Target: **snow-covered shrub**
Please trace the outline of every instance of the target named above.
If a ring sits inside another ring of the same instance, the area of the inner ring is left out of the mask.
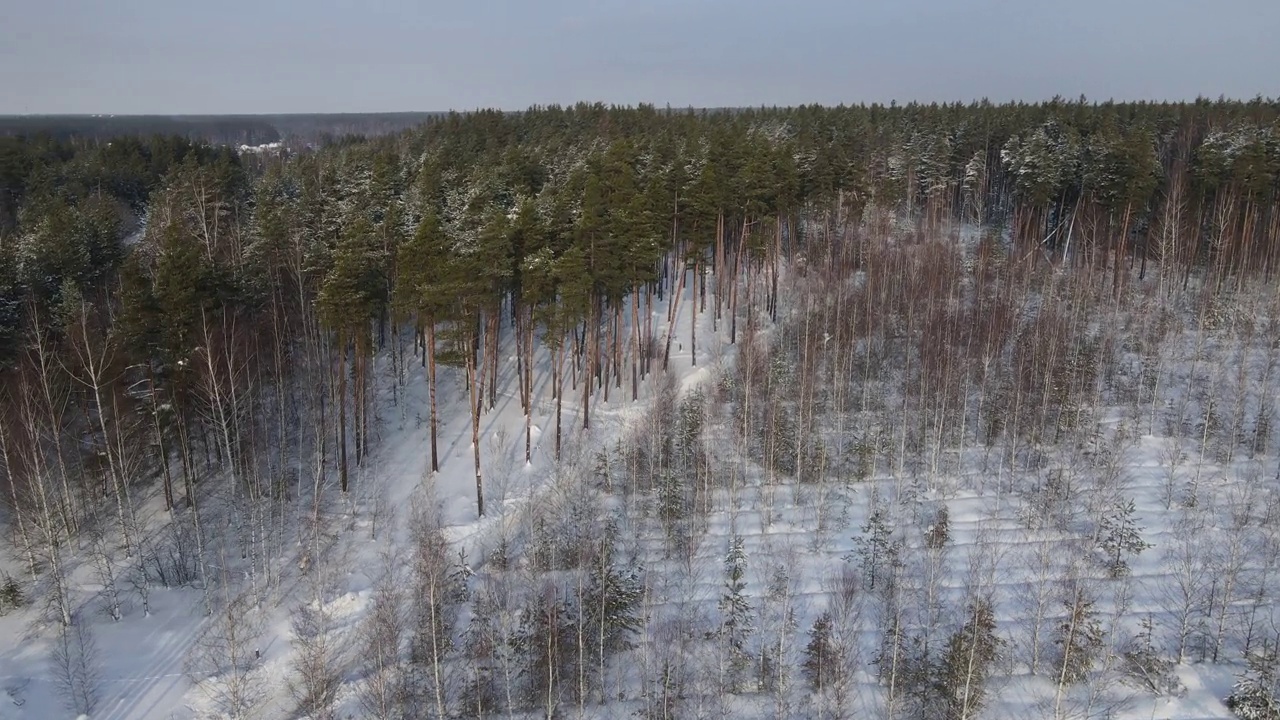
[[[1240,720],[1280,720],[1280,672],[1277,668],[1277,654],[1274,647],[1252,655],[1248,659],[1249,666],[1247,671],[1238,677],[1232,692],[1225,700],[1227,706]]]
[[[1122,653],[1121,671],[1128,682],[1157,696],[1182,696],[1187,691],[1174,672],[1176,663],[1162,656],[1153,643],[1153,624],[1150,616],[1143,619],[1141,632],[1127,643]]]
[[[174,521],[151,537],[144,539],[142,550],[143,555],[141,565],[148,581],[155,582],[167,588],[186,586],[195,583],[200,577],[197,553],[197,544],[193,527],[185,521]]]

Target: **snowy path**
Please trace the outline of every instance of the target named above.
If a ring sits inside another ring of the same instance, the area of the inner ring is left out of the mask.
[[[151,651],[143,662],[147,676],[136,678],[120,678],[106,684],[105,701],[93,716],[97,720],[126,720],[149,717],[159,708],[173,708],[179,705],[190,683],[180,670],[187,654],[205,620],[193,621],[187,620],[189,627],[179,630],[158,628],[140,641],[137,646],[140,653]]]
[[[98,704],[91,716],[95,720],[138,720],[146,718],[169,718],[180,712],[190,684],[183,672],[184,659],[205,621],[197,610],[200,593],[190,590],[152,591],[152,616],[128,615],[119,623],[103,622],[92,625],[98,661]],[[12,695],[11,707],[0,711],[0,719],[42,720],[69,716],[58,700],[60,692],[49,666],[47,640],[37,640],[14,647],[0,654],[0,687]]]

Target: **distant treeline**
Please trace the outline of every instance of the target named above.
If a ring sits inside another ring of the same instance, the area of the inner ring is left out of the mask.
[[[160,135],[179,136],[212,144],[255,145],[287,141],[302,145],[323,143],[328,139],[353,135],[374,136],[399,132],[422,123],[439,113],[408,112],[402,113],[317,114],[173,116],[147,115],[44,115],[0,116],[0,136],[30,136],[45,135],[60,140],[107,140],[120,137],[142,137]]]

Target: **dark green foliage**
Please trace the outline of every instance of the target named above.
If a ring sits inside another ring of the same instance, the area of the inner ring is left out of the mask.
[[[481,591],[476,594],[470,621],[462,639],[464,651],[471,667],[461,695],[461,706],[477,716],[498,710],[501,702],[499,687],[496,680],[504,664],[515,663],[515,654],[518,649],[516,638],[505,633],[501,621],[501,608],[495,598],[489,593]]]
[[[813,690],[820,692],[832,687],[844,679],[846,672],[843,656],[835,637],[830,612],[823,612],[815,621],[809,632],[809,641],[805,648],[802,668],[805,676]]]
[[[23,318],[22,300],[23,289],[18,278],[12,250],[0,245],[0,368],[7,367],[12,361],[17,349],[17,345]]]
[[[967,622],[949,638],[937,668],[937,686],[943,717],[952,720],[975,717],[984,705],[988,680],[1003,642],[995,633],[996,627],[993,609],[989,601],[981,600],[971,606]]]
[[[874,591],[878,588],[886,592],[896,567],[900,566],[901,542],[894,537],[895,529],[889,522],[886,511],[882,508],[875,508],[871,513],[866,522],[862,527],[862,535],[854,539],[858,549],[845,560],[857,562],[867,590]]]
[[[156,305],[180,316],[167,355],[174,362],[196,298],[159,290],[170,274],[205,300],[259,310],[275,289],[286,313],[306,313],[321,294],[331,321],[341,306],[344,324],[382,315],[394,295],[398,305],[444,316],[444,305],[500,306],[501,298],[528,294],[552,343],[593,311],[660,277],[660,257],[676,238],[710,248],[720,219],[729,248],[745,223],[761,222],[746,247],[759,260],[769,251],[769,224],[790,224],[786,215],[842,195],[854,218],[864,204],[930,213],[981,175],[986,192],[969,193],[985,218],[1006,219],[1019,202],[1023,217],[1053,229],[1073,203],[1096,204],[1111,231],[1091,243],[1124,242],[1121,251],[1147,254],[1145,242],[1129,242],[1121,226],[1148,227],[1171,171],[1156,158],[1192,157],[1185,168],[1203,206],[1203,217],[1189,218],[1178,261],[1203,261],[1216,254],[1237,266],[1273,250],[1264,242],[1236,251],[1243,227],[1220,227],[1203,239],[1211,212],[1228,216],[1238,202],[1265,203],[1279,167],[1271,134],[1277,113],[1274,103],[1207,103],[1128,106],[1057,101],[1035,106],[972,105],[765,109],[706,114],[587,105],[538,108],[524,115],[489,112],[442,116],[396,142],[352,138],[314,153],[262,164],[255,180],[232,150],[177,137],[127,135],[104,142],[17,136],[0,138],[0,242],[21,276],[0,279],[0,342],[23,322],[20,298],[28,289],[43,301],[55,301],[68,278],[96,303],[126,254],[119,241],[145,217],[152,246],[176,245],[165,228],[175,221],[206,255],[198,273],[188,258],[163,271],[166,251],[139,262],[154,271]],[[1056,353],[1068,365],[1051,385],[1070,395],[1088,390],[1088,358]],[[1164,133],[1170,127],[1197,128],[1187,133]]]
[[[611,523],[595,549],[596,558],[587,570],[587,582],[578,599],[582,612],[582,630],[586,639],[585,656],[579,661],[587,665],[585,675],[594,686],[603,681],[598,675],[605,670],[607,661],[616,654],[633,648],[633,640],[643,629],[646,622],[641,610],[644,594],[641,569],[635,561],[619,563],[615,556],[614,537],[616,531]]]
[[[1013,431],[1038,446],[1087,420],[1109,348],[1087,319],[1047,292],[1033,314],[1007,302],[1016,257],[1121,272],[1155,254],[1155,228],[1175,208],[1160,266],[1184,278],[1205,265],[1222,279],[1274,272],[1277,246],[1271,237],[1280,169],[1275,102],[1116,105],[1056,100],[1038,105],[927,105],[777,108],[705,113],[591,105],[449,114],[395,138],[351,136],[300,154],[241,161],[233,150],[174,137],[110,141],[0,138],[0,380],[8,410],[12,389],[40,387],[21,342],[49,336],[61,413],[38,430],[42,442],[64,441],[75,498],[101,498],[105,484],[78,449],[84,443],[114,447],[138,476],[135,498],[147,497],[143,479],[181,471],[194,501],[230,467],[245,465],[254,504],[305,492],[311,476],[322,494],[351,418],[357,453],[382,430],[366,417],[366,391],[393,374],[398,383],[430,334],[446,365],[479,355],[486,390],[510,379],[505,347],[517,316],[530,339],[562,353],[571,387],[558,400],[588,402],[609,380],[599,360],[641,338],[610,337],[616,310],[660,315],[683,267],[707,269],[712,283],[747,265],[766,277],[786,260],[805,258],[806,273],[836,269],[860,277],[843,307],[874,307],[858,320],[819,318],[857,352],[831,376],[852,376],[842,410],[868,410],[898,393],[872,382],[904,346],[929,348],[908,304],[929,273],[903,273],[901,287],[867,289],[899,261],[897,244],[877,257],[854,227],[863,219],[982,222],[995,226],[972,253],[982,269],[954,285],[973,314],[940,319],[962,330],[937,356],[983,355],[983,378],[958,365],[936,374],[984,389],[973,425],[992,448]],[[567,525],[537,524],[528,561],[582,581],[537,589],[524,612],[520,648],[531,705],[555,704],[560,683],[587,654],[595,666],[627,648],[644,621],[639,609],[640,571],[587,531],[598,509],[584,503],[566,508]],[[812,354],[754,353],[724,391],[729,397],[766,387],[768,399],[733,420],[771,471],[822,480],[824,447],[802,398],[828,404],[826,370],[808,368]],[[692,548],[693,511],[711,503],[704,398],[673,396],[636,490],[656,490],[657,511],[674,544]],[[97,324],[93,338],[111,341],[104,398],[129,437],[93,439],[83,389],[66,374],[75,365],[56,314],[71,301]],[[786,659],[756,652],[742,543],[736,538],[726,559],[719,637],[739,686],[753,657],[776,668]],[[897,673],[992,657],[990,630],[980,606],[939,657],[927,657],[899,623],[886,634]],[[854,555],[863,585],[885,598],[892,596],[903,542],[884,508],[868,517]],[[1059,633],[1064,679],[1074,683],[1090,673],[1101,631],[1088,603],[1076,596]],[[1144,547],[1130,505],[1103,523],[1100,545],[1115,575]],[[856,422],[839,471],[867,479],[880,460],[889,430]],[[829,622],[813,626],[805,669],[822,686],[834,641]],[[1059,472],[1038,499],[1047,519],[1065,524],[1072,487]],[[735,319],[768,317],[778,300],[757,296],[737,302]],[[826,341],[783,323],[773,336],[779,349]],[[374,344],[415,335],[417,347],[373,364]],[[938,551],[950,541],[943,507],[923,543]],[[1200,402],[1205,434],[1221,435],[1223,408]],[[1271,408],[1258,408],[1253,448],[1267,447]],[[503,545],[490,567],[497,573],[526,561]],[[24,488],[36,464],[24,457],[5,483]],[[196,582],[186,559],[161,573],[173,583]],[[677,669],[658,669],[664,692],[679,686]],[[426,636],[444,641],[449,625],[434,620]],[[1052,276],[1037,270],[1017,279],[1032,285]],[[957,695],[947,702],[972,706],[981,695]],[[877,326],[885,318],[914,318],[903,327]],[[485,651],[517,653],[504,638]],[[496,704],[479,686],[477,707]]]
[[[592,645],[600,657],[632,647],[630,637],[638,633],[643,626],[643,618],[640,614],[640,605],[642,598],[642,586],[639,571],[633,567],[618,567],[602,556],[602,560],[592,568],[588,585],[581,601],[583,605],[592,639]]]
[[[559,704],[562,694],[566,692],[564,685],[573,677],[576,631],[572,621],[575,615],[569,603],[569,595],[549,583],[534,592],[521,613],[521,625],[512,643],[524,661],[521,671],[525,691],[524,702],[527,706],[553,708]]]
[[[949,510],[945,503],[940,505],[935,513],[933,521],[924,534],[926,547],[932,550],[942,550],[950,540],[950,527]]]
[[[1088,599],[1082,589],[1077,589],[1065,603],[1066,616],[1059,626],[1053,643],[1059,647],[1059,677],[1064,684],[1073,684],[1083,682],[1093,668],[1103,645],[1105,635],[1094,610],[1092,600]]]
[[[1161,656],[1153,641],[1153,620],[1149,615],[1142,620],[1141,632],[1130,641],[1121,656],[1123,661],[1121,669],[1131,683],[1158,696],[1165,695],[1182,695],[1185,691],[1175,672],[1176,663]]]
[[[1107,513],[1100,522],[1098,547],[1104,555],[1107,568],[1112,577],[1120,577],[1130,572],[1126,556],[1135,556],[1152,546],[1142,539],[1141,533],[1143,529],[1137,525],[1134,517],[1135,505],[1133,500],[1128,500]]]
[[[699,387],[691,392],[679,402],[676,414],[676,422],[673,430],[675,467],[685,470],[690,470],[698,465],[703,455],[701,436],[706,414],[705,396]]]
[[[321,286],[317,299],[317,304],[322,318],[332,327],[344,330],[354,330],[371,318],[379,302],[381,287],[383,283],[372,245],[372,227],[367,220],[359,219],[345,234],[341,243],[334,251],[332,268]]]
[[[673,470],[662,470],[657,479],[657,512],[670,543],[678,550],[689,526],[689,517],[692,511],[690,496],[689,483]]]
[[[4,615],[13,610],[22,607],[27,604],[27,599],[18,580],[9,574],[5,573],[0,581],[0,616]]]
[[[100,283],[111,275],[120,260],[121,223],[120,210],[108,199],[95,195],[74,206],[57,197],[24,209],[24,233],[17,252],[21,280],[40,302],[55,305],[60,301],[62,287],[67,283],[92,292],[98,290]]]

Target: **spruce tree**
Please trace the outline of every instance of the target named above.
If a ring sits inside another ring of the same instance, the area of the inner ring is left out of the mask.
[[[747,561],[744,540],[739,536],[735,535],[730,538],[729,547],[724,563],[725,571],[725,584],[718,606],[722,617],[720,631],[721,650],[725,655],[725,669],[729,687],[735,692],[740,689],[743,675],[751,663],[748,647],[749,638],[754,630],[755,617],[750,603],[745,594]]]

